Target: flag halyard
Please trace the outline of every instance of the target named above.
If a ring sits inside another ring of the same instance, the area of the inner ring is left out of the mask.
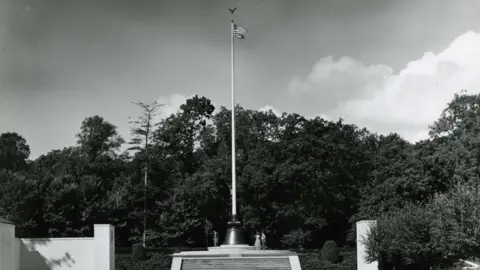
[[[233,34],[235,38],[240,39],[245,39],[246,37],[247,30],[235,24],[233,24],[234,29],[233,30]]]

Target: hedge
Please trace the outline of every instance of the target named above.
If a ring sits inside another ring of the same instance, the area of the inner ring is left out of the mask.
[[[131,260],[131,254],[117,254],[115,260],[115,269],[118,270],[169,270],[171,266],[171,262],[172,260],[171,256],[163,254],[159,254],[153,253],[147,260],[143,261],[135,261],[137,262]]]

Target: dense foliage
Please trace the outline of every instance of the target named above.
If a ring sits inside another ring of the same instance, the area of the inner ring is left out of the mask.
[[[378,192],[383,192],[383,198],[389,197],[394,200],[377,200],[385,202],[394,201],[390,205],[383,203],[383,211],[377,212],[378,225],[371,229],[367,242],[368,259],[381,261],[382,269],[426,269],[451,267],[461,259],[479,257],[480,251],[480,188],[479,176],[480,162],[479,150],[480,142],[480,106],[480,96],[457,95],[444,111],[440,118],[431,128],[432,140],[416,144],[410,151],[410,156],[406,156],[405,161],[412,157],[420,160],[411,164],[408,169],[401,171],[402,175],[393,182],[383,181],[377,187]]]
[[[341,246],[351,243],[355,221],[363,219],[379,219],[378,235],[401,232],[402,245],[393,237],[372,244],[372,256],[384,256],[388,262],[399,261],[414,262],[471,256],[480,250],[475,243],[479,226],[474,229],[478,216],[466,185],[479,181],[480,159],[480,96],[461,94],[456,96],[430,129],[430,139],[413,144],[406,141],[396,134],[378,135],[342,121],[327,121],[321,118],[308,119],[297,114],[276,114],[236,107],[238,198],[239,215],[248,238],[253,245],[255,231],[265,230],[270,248],[321,248],[326,240],[333,240]],[[88,117],[80,125],[77,144],[60,150],[53,150],[33,160],[28,160],[30,150],[25,138],[14,132],[0,134],[0,216],[17,223],[19,237],[90,236],[95,222],[115,224],[117,245],[126,246],[140,241],[146,220],[147,246],[191,245],[203,246],[212,244],[212,231],[217,230],[221,239],[230,215],[231,111],[225,108],[216,109],[207,98],[195,96],[180,107],[178,112],[157,123],[144,111],[133,131],[132,151],[118,152],[126,141],[118,135],[115,125],[99,116]],[[446,230],[452,232],[447,240],[438,236]],[[465,200],[458,199],[452,192],[465,193]],[[446,213],[438,214],[437,209],[448,209]],[[398,230],[407,223],[408,229]],[[442,246],[446,241],[451,242],[450,246]],[[469,215],[459,214],[460,209]]]

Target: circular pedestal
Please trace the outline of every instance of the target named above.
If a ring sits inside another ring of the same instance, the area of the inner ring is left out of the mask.
[[[232,246],[247,245],[247,243],[244,239],[241,224],[238,220],[237,221],[235,215],[232,219],[232,221],[228,222],[228,227],[227,231],[223,245],[224,246],[229,245],[227,246]]]

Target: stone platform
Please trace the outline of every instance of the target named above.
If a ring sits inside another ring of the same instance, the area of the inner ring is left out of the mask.
[[[182,252],[173,254],[171,270],[221,270],[225,269],[232,270],[301,270],[301,268],[298,255],[294,252],[281,250],[256,250],[255,247],[246,245],[225,245],[218,247],[211,247],[204,251],[194,251]]]

